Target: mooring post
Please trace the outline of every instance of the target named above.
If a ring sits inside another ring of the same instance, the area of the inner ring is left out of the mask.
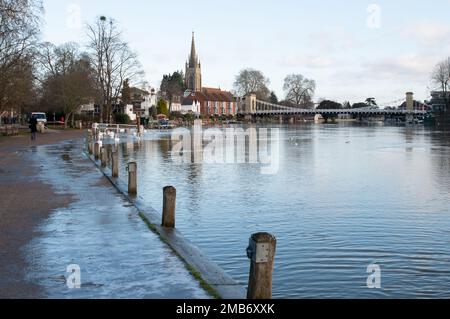
[[[92,141],[92,131],[89,129],[87,133],[87,137],[86,141],[87,141],[88,150],[90,149],[90,145]],[[88,153],[91,154],[92,154],[92,150]]]
[[[92,143],[91,140],[88,140],[87,142],[89,156],[90,155],[94,154],[93,153],[92,147]]]
[[[95,160],[98,160],[99,158],[100,148],[100,144],[97,142],[95,142],[94,147],[94,154]]]
[[[174,228],[175,226],[175,221],[176,199],[176,190],[173,186],[168,186],[163,188],[163,205],[162,222],[162,226],[165,227],[170,228]]]
[[[256,233],[251,236],[247,250],[247,255],[250,260],[250,268],[247,299],[272,299],[272,277],[276,247],[276,238],[272,235],[268,233]]]
[[[137,193],[137,163],[135,162],[130,162],[128,165],[128,171],[129,175],[128,184],[128,193],[131,195],[136,195]]]
[[[141,131],[140,118],[137,118],[137,137],[141,137]]]
[[[106,147],[102,146],[100,150],[101,166],[101,167],[105,168],[107,166],[108,156]]]
[[[106,146],[107,158],[108,164],[112,159],[111,160],[112,149],[112,144],[108,144]]]
[[[118,165],[119,167],[119,161],[118,152],[117,150],[113,152],[112,153],[112,176],[113,178],[117,178],[119,175],[119,170]]]

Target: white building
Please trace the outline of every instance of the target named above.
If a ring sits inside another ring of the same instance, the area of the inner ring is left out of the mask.
[[[197,100],[185,100],[182,102],[184,102],[181,106],[180,112],[183,114],[186,114],[191,113],[196,115],[200,115],[201,108],[200,110],[201,105],[199,101]]]
[[[143,100],[141,103],[141,108],[144,112],[144,114],[145,118],[149,118],[150,114],[151,114],[150,110],[152,107],[156,107],[157,103],[157,95],[155,89],[151,89],[149,94],[146,94],[142,96]]]
[[[76,113],[79,114],[84,114],[89,113],[93,114],[96,111],[94,102],[90,102],[92,103],[85,104],[80,106]]]
[[[131,121],[136,121],[136,115],[133,111],[133,105],[129,104],[125,106],[124,111],[125,114],[128,115]]]
[[[141,89],[135,87],[131,87],[130,90],[131,103],[133,106],[133,112],[136,116],[148,118],[151,114],[150,108],[156,107],[157,101],[157,97],[156,90],[150,87]],[[124,111],[126,114],[125,110]]]
[[[182,109],[181,96],[173,96],[169,107],[169,111],[170,113],[175,112],[181,112]]]
[[[170,113],[175,112],[182,112],[182,105],[179,103],[171,103],[169,111]]]

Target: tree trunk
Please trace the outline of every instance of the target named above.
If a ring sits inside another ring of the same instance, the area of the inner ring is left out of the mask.
[[[73,113],[71,112],[67,114],[66,115],[65,121],[64,125],[66,130],[68,128],[68,124],[71,118],[72,116],[73,118]]]

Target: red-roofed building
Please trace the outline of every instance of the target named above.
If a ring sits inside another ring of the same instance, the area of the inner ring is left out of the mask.
[[[220,88],[212,88],[202,87],[201,65],[196,50],[194,35],[192,37],[191,52],[188,61],[186,64],[185,81],[188,90],[186,93],[184,98],[181,103],[181,108],[184,112],[192,106],[195,110],[198,104],[200,104],[200,113],[204,116],[219,115],[233,116],[237,114],[237,101],[231,92],[221,90]]]
[[[200,106],[200,113],[205,116],[217,115],[219,116],[223,115],[230,116],[228,115],[234,116],[237,112],[237,102],[235,98],[231,92],[220,90],[222,89],[210,88],[202,88],[203,91],[193,92],[186,96],[183,101],[183,105],[190,105],[194,102],[199,102]]]
[[[413,102],[413,110],[429,110],[430,108],[429,106],[419,101],[415,100]],[[401,110],[406,110],[407,108],[407,102],[405,101],[397,108]]]

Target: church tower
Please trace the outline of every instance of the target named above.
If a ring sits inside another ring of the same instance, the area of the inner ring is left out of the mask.
[[[187,63],[186,61],[185,83],[188,90],[190,90],[194,92],[202,90],[201,65],[198,58],[196,51],[195,44],[194,33],[193,31],[192,36],[191,52],[189,58]]]

